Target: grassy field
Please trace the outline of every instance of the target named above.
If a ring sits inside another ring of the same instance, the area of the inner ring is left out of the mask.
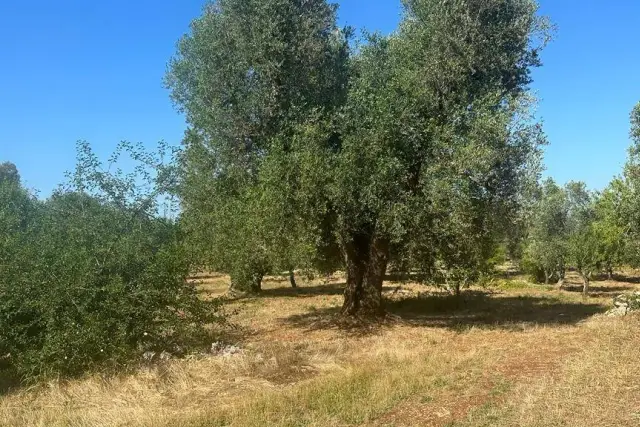
[[[640,288],[629,275],[616,281],[594,281],[591,298],[583,301],[575,277],[570,277],[567,291],[529,284],[521,278],[496,279],[488,288],[470,289],[459,301],[427,287],[389,282],[384,286],[390,314],[385,322],[365,325],[339,317],[342,279],[336,276],[325,283],[300,281],[299,289],[289,289],[287,280],[268,279],[262,297],[230,301],[225,308],[232,322],[225,330],[225,340],[241,347],[240,353],[223,356],[201,356],[171,361],[114,378],[99,376],[23,389],[0,397],[0,426],[256,426],[640,426],[640,333],[640,316],[617,318],[603,316],[615,294]],[[219,295],[227,288],[224,276],[202,279],[202,295]]]

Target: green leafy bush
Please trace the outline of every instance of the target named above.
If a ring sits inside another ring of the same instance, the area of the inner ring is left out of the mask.
[[[159,215],[167,175],[161,165],[135,147],[123,144],[112,163],[117,162],[121,150],[128,150],[139,165],[132,174],[105,172],[87,145],[82,143],[79,148],[79,164],[67,187],[59,189],[46,201],[35,200],[16,180],[0,182],[0,335],[0,357],[5,369],[24,379],[53,375],[73,375],[98,367],[120,366],[138,358],[147,350],[182,352],[205,335],[204,325],[216,320],[215,307],[199,299],[194,285],[188,283],[189,264],[177,222]]]

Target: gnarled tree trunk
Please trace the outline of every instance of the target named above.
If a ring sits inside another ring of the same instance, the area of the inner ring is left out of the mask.
[[[344,244],[346,263],[347,280],[342,311],[343,315],[374,316],[380,316],[384,314],[384,309],[382,301],[382,288],[389,257],[389,244],[388,240],[375,236],[365,235],[356,235]]]
[[[293,269],[290,269],[289,272],[289,278],[290,284],[292,288],[297,288],[297,284],[295,278],[294,272]]]

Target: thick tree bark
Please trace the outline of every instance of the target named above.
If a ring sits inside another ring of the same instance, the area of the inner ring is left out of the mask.
[[[294,272],[293,269],[290,269],[289,272],[289,280],[292,288],[297,288],[297,284],[295,278]]]
[[[382,299],[382,287],[389,257],[389,242],[385,239],[373,236],[359,235],[354,237],[344,245],[346,264],[347,280],[342,311],[343,315],[372,316],[380,316],[384,314],[384,309]]]

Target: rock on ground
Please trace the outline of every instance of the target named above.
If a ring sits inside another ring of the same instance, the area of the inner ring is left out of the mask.
[[[614,308],[605,313],[609,316],[624,316],[631,312],[636,311],[640,311],[640,291],[638,291],[628,294],[623,294],[619,295],[614,298],[613,303]]]
[[[230,356],[236,354],[240,354],[241,350],[238,346],[225,344],[219,341],[212,343],[211,348],[211,353],[215,355],[222,356]]]

